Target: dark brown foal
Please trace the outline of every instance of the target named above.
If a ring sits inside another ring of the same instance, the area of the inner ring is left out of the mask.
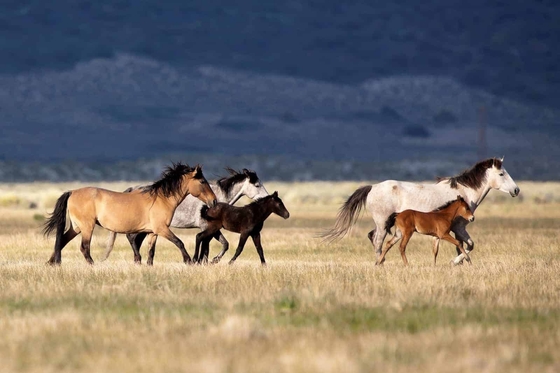
[[[208,258],[208,253],[209,243],[213,236],[220,234],[220,229],[224,228],[229,231],[240,233],[239,243],[235,253],[229,264],[233,263],[241,253],[249,236],[252,238],[261,261],[262,266],[266,264],[260,238],[260,233],[263,227],[265,220],[273,213],[277,214],[285,219],[289,218],[290,214],[279,197],[277,191],[272,194],[243,207],[237,207],[224,203],[219,203],[214,207],[211,208],[203,207],[201,216],[207,220],[207,228],[196,235],[195,253],[193,260],[200,263]],[[213,259],[213,263],[218,263],[228,249],[224,247],[220,254]],[[199,250],[202,243],[202,250]]]

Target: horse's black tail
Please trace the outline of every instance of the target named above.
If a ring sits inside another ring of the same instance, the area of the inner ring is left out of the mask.
[[[347,234],[350,229],[356,222],[362,209],[365,205],[368,195],[372,189],[372,185],[368,185],[357,189],[347,200],[341,207],[338,213],[336,221],[332,229],[323,232],[317,236],[327,241],[331,242],[343,237]]]
[[[390,232],[391,229],[395,224],[396,217],[398,216],[398,213],[394,212],[396,213],[392,213],[388,218],[385,224],[385,229],[388,234],[392,233]]]
[[[63,236],[66,225],[66,217],[68,200],[72,192],[66,192],[60,196],[56,203],[55,208],[53,212],[49,218],[45,223],[43,229],[43,234],[48,237],[55,229],[56,231],[57,240],[60,240]]]

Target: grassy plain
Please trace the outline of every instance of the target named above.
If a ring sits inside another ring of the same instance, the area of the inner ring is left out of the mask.
[[[78,238],[64,250],[61,268],[44,266],[52,251],[54,238],[44,239],[39,232],[42,218],[62,192],[79,184],[0,184],[0,359],[2,372],[184,372],[511,372],[560,372],[560,263],[559,258],[560,184],[521,182],[521,197],[515,199],[493,190],[477,212],[477,218],[469,230],[477,245],[472,257],[474,264],[452,267],[448,263],[455,251],[447,242],[441,245],[438,266],[432,266],[430,238],[414,236],[406,252],[411,265],[404,269],[397,248],[389,253],[384,267],[374,267],[374,252],[365,237],[371,223],[365,214],[348,237],[327,247],[313,236],[333,223],[338,207],[351,192],[364,183],[341,183],[267,183],[268,191],[278,190],[292,216],[285,221],[275,215],[267,221],[262,236],[268,267],[262,269],[251,241],[235,265],[191,266],[181,265],[179,251],[169,243],[159,239],[154,268],[132,264],[132,255],[124,237],[119,237],[110,259],[89,267],[78,250]],[[101,257],[107,232],[98,229],[92,245],[94,259]],[[193,254],[195,230],[175,230]],[[233,251],[237,243],[237,235],[225,232]],[[105,184],[109,189],[121,190],[129,184]],[[211,254],[217,254],[218,244],[212,244]]]

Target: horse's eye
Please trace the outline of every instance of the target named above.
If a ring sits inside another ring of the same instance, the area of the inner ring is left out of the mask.
[[[499,176],[504,176],[504,173],[500,173]]]

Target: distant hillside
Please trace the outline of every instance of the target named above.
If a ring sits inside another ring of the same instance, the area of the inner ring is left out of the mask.
[[[24,2],[3,2],[0,13],[0,72],[7,74],[53,69],[64,71],[81,62],[110,57],[117,53],[129,53],[167,63],[176,68],[210,65],[263,73],[271,73],[338,83],[355,84],[368,79],[399,75],[433,75],[450,77],[468,86],[481,88],[493,94],[557,107],[560,94],[560,2],[551,0],[533,1],[473,0],[469,1],[429,0],[380,1],[298,0],[283,2],[247,0],[233,2],[156,0],[136,1],[131,0],[105,1],[28,0]]]
[[[30,0],[0,6],[0,99],[0,180],[136,179],[154,176],[151,165],[174,159],[175,155],[200,155],[219,170],[227,164],[253,164],[274,179],[326,179],[433,178],[438,171],[462,170],[480,158],[480,123],[486,124],[486,156],[503,155],[523,179],[558,179],[560,127],[559,4],[545,1],[530,3],[518,1],[334,2],[293,1],[286,3],[243,1],[234,6],[205,1],[133,1],[103,2]]]

